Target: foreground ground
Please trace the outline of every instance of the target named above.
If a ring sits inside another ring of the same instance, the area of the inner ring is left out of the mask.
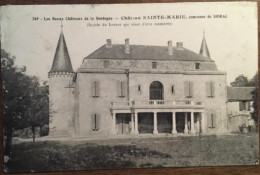
[[[149,138],[149,137],[122,139],[116,139],[93,141],[43,141],[39,141],[35,143],[28,142],[20,143],[13,145],[11,158],[4,169],[9,172],[26,172],[49,171],[83,170],[94,169],[142,168],[143,167],[172,167],[195,166],[237,165],[253,165],[258,163],[258,135],[250,133],[245,135],[216,136],[174,137],[161,136]]]

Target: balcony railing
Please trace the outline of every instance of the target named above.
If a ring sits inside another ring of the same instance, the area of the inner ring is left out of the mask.
[[[204,106],[204,102],[203,101],[187,100],[178,100],[174,101],[156,100],[150,100],[146,101],[123,101],[111,102],[111,106],[114,107],[154,107],[158,106],[173,107],[188,107],[188,106],[192,107],[192,106],[202,107]]]

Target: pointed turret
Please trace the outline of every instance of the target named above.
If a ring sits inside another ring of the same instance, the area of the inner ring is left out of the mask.
[[[72,122],[74,115],[74,108],[75,100],[72,90],[73,79],[75,76],[71,63],[70,58],[62,29],[62,24],[61,26],[61,31],[54,58],[51,70],[48,74],[49,80],[49,103],[50,115],[52,119],[49,124],[49,136],[61,137],[65,136],[69,136],[73,135],[73,128],[74,126]]]
[[[200,55],[204,56],[205,57],[210,58],[210,54],[208,49],[205,37],[205,30],[203,33],[203,37],[200,50]]]
[[[71,63],[70,58],[66,44],[64,36],[62,29],[60,35],[56,50],[53,62],[52,67],[50,71],[51,72],[73,72],[72,64]]]

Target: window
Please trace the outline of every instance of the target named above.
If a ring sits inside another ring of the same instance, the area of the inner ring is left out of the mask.
[[[130,62],[131,66],[132,67],[136,67],[137,65],[136,66],[136,61],[132,61]]]
[[[141,91],[141,85],[138,85],[138,91]]]
[[[152,62],[152,69],[157,69],[157,62]]]
[[[98,114],[93,114],[91,117],[91,127],[93,131],[98,131],[100,128],[100,115]]]
[[[184,94],[186,98],[192,98],[193,94],[193,82],[187,81],[184,83],[184,93],[186,94]]]
[[[246,110],[250,111],[250,101],[240,101],[239,104],[239,110],[242,111]]]
[[[109,68],[109,60],[108,62],[107,60],[103,62],[103,67],[105,68]]]
[[[171,94],[174,95],[175,95],[175,86],[173,84],[171,87]]]
[[[195,69],[200,69],[200,63],[195,63]]]
[[[216,117],[214,113],[209,113],[207,117],[208,117],[207,124],[209,128],[215,128],[216,126]]]
[[[120,97],[125,97],[127,93],[127,82],[125,81],[117,81],[117,96]]]
[[[155,81],[151,83],[150,86],[150,100],[163,100],[163,93],[164,93],[163,89],[163,85],[162,83],[158,81]]]
[[[100,85],[98,81],[95,81],[91,82],[91,93],[92,97],[96,98],[99,97],[100,94],[99,93]]]
[[[215,91],[214,93],[215,89],[215,83],[210,81],[211,82],[206,82],[206,89],[207,97],[210,98],[214,98],[215,94],[214,95]]]

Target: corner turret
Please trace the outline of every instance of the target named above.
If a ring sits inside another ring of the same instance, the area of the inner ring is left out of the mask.
[[[210,58],[210,54],[208,49],[205,37],[205,30],[203,33],[203,37],[201,45],[200,52],[199,51],[200,55],[201,55],[205,57]]]
[[[73,126],[75,106],[75,98],[73,92],[75,86],[73,80],[75,76],[72,66],[64,35],[62,29],[61,25],[61,31],[56,49],[55,55],[54,57],[52,66],[50,72],[48,73],[49,81],[49,96],[50,122],[49,126],[50,130],[49,135],[57,137],[68,136],[73,136]]]

